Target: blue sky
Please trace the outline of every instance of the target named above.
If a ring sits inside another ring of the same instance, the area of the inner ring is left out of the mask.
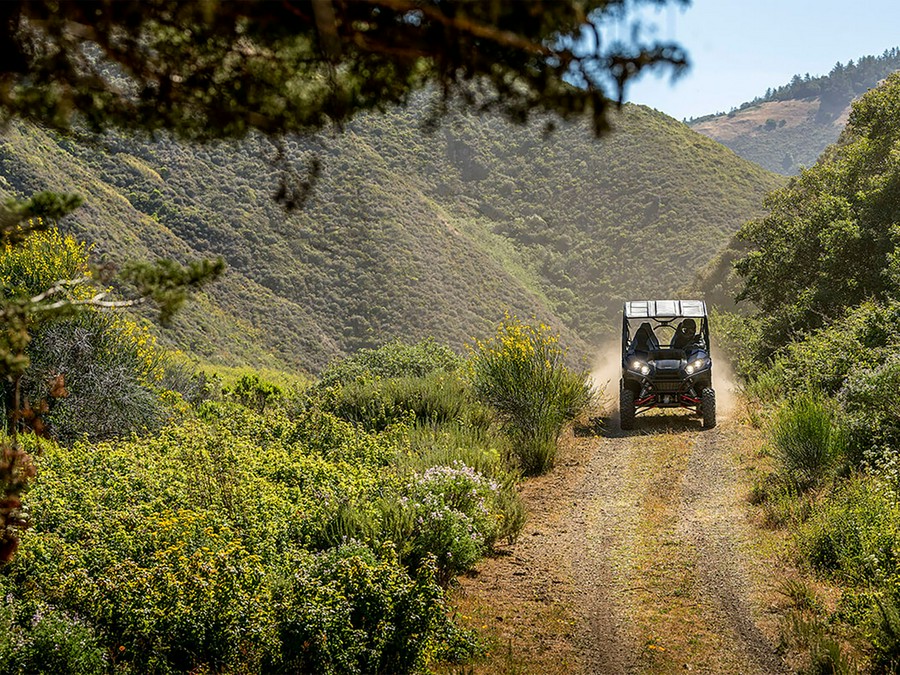
[[[790,80],[795,73],[817,75],[827,74],[838,60],[843,63],[867,54],[880,54],[886,49],[900,45],[900,0],[781,0],[694,0],[689,7],[668,7],[661,10],[646,10],[647,18],[655,24],[655,35],[665,40],[674,39],[687,49],[693,67],[672,85],[668,76],[645,75],[627,88],[627,99],[656,108],[678,119],[728,110]]]

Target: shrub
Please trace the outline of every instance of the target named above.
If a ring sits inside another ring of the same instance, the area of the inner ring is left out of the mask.
[[[34,321],[29,329],[31,340],[27,350],[32,365],[21,380],[22,395],[32,403],[48,398],[52,407],[46,415],[56,436],[68,442],[83,435],[96,439],[125,435],[159,427],[167,412],[159,396],[159,384],[163,376],[165,356],[145,326],[120,316],[87,308],[75,315],[57,316],[50,321]],[[30,297],[47,290],[60,280],[91,279],[87,247],[52,229],[31,235],[20,247],[6,247],[0,254],[0,284],[6,297]],[[54,398],[49,395],[48,381],[55,379],[62,374],[67,396]],[[76,300],[91,297],[97,288],[76,284],[68,290]]]
[[[476,341],[471,353],[471,365],[475,389],[480,398],[500,414],[505,429],[513,442],[513,449],[525,474],[537,474],[548,470],[554,462],[558,438],[565,423],[574,418],[589,404],[592,394],[587,373],[571,371],[565,364],[565,351],[560,347],[557,336],[544,324],[535,327],[521,323],[514,318],[507,317],[500,325],[495,336],[484,341]]]
[[[415,528],[412,541],[408,543],[410,560],[415,568],[428,556],[436,556],[440,580],[445,584],[455,575],[471,568],[493,543],[498,536],[503,515],[497,511],[496,501],[500,486],[467,466],[458,463],[454,466],[437,466],[429,468],[408,486],[404,504],[411,513]]]
[[[94,311],[85,311],[74,317],[48,324],[35,330],[29,349],[33,365],[24,378],[23,392],[34,401],[46,396],[46,382],[62,373],[68,396],[57,400],[48,416],[55,437],[67,443],[85,435],[94,441],[158,429],[166,418],[168,410],[160,396],[159,383],[164,374],[165,355],[156,345],[156,341],[145,327],[122,317]]]
[[[332,363],[322,372],[318,386],[322,389],[336,385],[345,385],[361,380],[369,381],[384,378],[423,377],[437,370],[451,372],[458,369],[462,362],[459,356],[446,346],[438,344],[432,338],[428,338],[411,346],[396,340],[376,349],[362,349],[347,358]]]
[[[836,616],[855,626],[871,640],[874,653],[870,672],[896,672],[900,659],[900,509],[896,497],[884,483],[869,475],[854,475],[820,505],[798,532],[799,550],[806,561],[817,571],[845,585]]]
[[[68,540],[79,528],[59,528],[55,534],[28,535],[14,569],[22,594],[39,594],[55,604],[86,618],[105,639],[107,649],[138,672],[170,673],[191,671],[207,664],[215,670],[234,670],[241,664],[253,669],[270,649],[274,637],[271,604],[262,560],[248,551],[237,532],[222,524],[223,518],[185,510],[147,515],[123,514],[105,524],[110,533],[85,539],[91,546]],[[30,590],[31,583],[44,588]]]
[[[880,468],[887,464],[897,465],[893,458],[900,443],[900,415],[896,403],[897,393],[900,389],[900,357],[895,355],[880,366],[868,369],[860,369],[851,374],[838,397],[848,430],[851,455],[856,461],[867,460]]]
[[[420,377],[401,377],[386,379],[367,380],[363,379],[337,386],[319,394],[318,400],[321,407],[350,422],[358,424],[371,431],[381,431],[394,423],[411,421],[426,424],[440,424],[452,422],[469,422],[483,426],[490,424],[490,416],[474,398],[471,386],[456,373],[439,370]]]
[[[816,487],[833,469],[838,459],[844,454],[846,446],[845,434],[835,423],[832,410],[822,398],[812,394],[803,394],[783,407],[776,416],[772,430],[772,438],[775,449],[775,456],[785,477],[802,490]]]
[[[92,276],[87,261],[89,249],[85,244],[77,242],[73,237],[62,235],[55,227],[42,232],[34,232],[18,246],[5,245],[0,253],[0,284],[6,297],[35,296],[49,289],[61,280],[72,280]],[[76,286],[72,289],[77,298],[83,299],[93,294],[90,288]]]
[[[261,380],[257,373],[247,373],[240,377],[232,387],[223,389],[224,394],[243,405],[261,413],[269,406],[280,400],[285,396],[281,388],[274,384]]]
[[[24,673],[65,673],[73,675],[99,675],[108,672],[108,661],[94,629],[86,620],[57,609],[44,603],[24,603],[5,593],[4,605],[0,612],[0,675],[20,675]]]
[[[512,471],[503,459],[506,439],[489,433],[485,429],[459,424],[446,424],[439,426],[418,426],[412,429],[410,435],[411,454],[400,458],[401,467],[410,467],[420,474],[432,467],[446,467],[463,466],[470,467],[477,473],[492,480],[498,487],[494,495],[494,509],[496,513],[497,527],[496,539],[505,539],[511,543],[515,541],[525,522],[525,509],[517,490],[520,477],[518,472]]]
[[[377,557],[371,549],[358,543],[349,543],[315,556],[313,563],[296,566],[283,591],[278,620],[282,652],[274,669],[280,672],[351,673],[406,673],[421,670],[435,646],[435,637],[447,622],[447,611],[440,587],[435,583],[433,567],[425,563],[415,576],[409,576],[399,565],[390,547],[382,547]]]
[[[815,511],[799,532],[799,545],[804,558],[818,571],[850,583],[875,584],[897,574],[900,563],[900,508],[884,485],[867,477],[858,476],[850,480]]]
[[[877,611],[874,618],[875,629],[873,634],[872,643],[875,650],[874,668],[875,672],[896,673],[900,667],[900,608],[897,603],[900,599],[900,589],[897,584],[899,580],[895,579],[888,592],[881,597],[875,596],[873,602]]]
[[[767,349],[766,336],[758,321],[748,320],[732,315],[725,316],[726,341],[731,343],[737,356],[738,372],[750,380],[752,395],[754,383],[759,380],[769,392],[821,391],[832,395],[845,385],[846,381],[861,369],[874,368],[896,353],[899,339],[895,327],[900,321],[900,303],[892,302],[882,304],[867,302],[849,311],[831,325],[809,332],[805,336],[786,345],[771,361],[762,355]]]
[[[516,479],[517,475],[504,460],[504,456],[508,454],[508,439],[503,435],[493,433],[484,427],[463,423],[454,422],[439,425],[431,424],[418,424],[409,431],[410,453],[397,459],[401,467],[420,473],[429,467],[441,465],[450,466],[457,462],[470,466],[478,472],[499,482]]]

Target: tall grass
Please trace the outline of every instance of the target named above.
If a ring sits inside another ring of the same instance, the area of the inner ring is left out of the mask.
[[[316,391],[321,407],[344,419],[372,431],[380,431],[392,424],[413,420],[418,423],[435,425],[462,422],[478,428],[485,428],[491,424],[491,412],[475,399],[470,385],[457,373],[438,370],[421,377],[402,377],[353,381],[328,388],[320,388]]]
[[[559,435],[565,424],[576,417],[589,403],[593,395],[586,372],[574,372],[565,365],[565,351],[549,328],[542,324],[536,327],[522,323],[508,315],[500,325],[495,336],[484,341],[476,341],[471,354],[471,365],[475,389],[480,399],[499,412],[505,430],[512,440],[514,452],[524,474],[535,475],[547,471],[554,463]]]
[[[831,473],[846,450],[846,435],[835,421],[833,413],[826,401],[814,394],[803,394],[795,400],[785,405],[776,416],[771,430],[776,459],[784,476],[801,490],[807,490],[818,486]]]

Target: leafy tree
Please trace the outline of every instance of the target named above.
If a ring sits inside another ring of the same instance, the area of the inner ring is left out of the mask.
[[[766,352],[770,353],[804,331],[823,326],[866,300],[896,300],[900,286],[900,232],[896,218],[900,204],[900,157],[895,150],[900,139],[900,74],[895,74],[855,103],[842,140],[827,153],[819,163],[768,197],[769,216],[746,224],[738,235],[750,244],[752,250],[735,265],[746,283],[739,297],[753,302],[759,309]]]
[[[677,44],[634,37],[634,43],[601,40],[602,25],[622,19],[634,4],[665,5],[671,0],[550,0],[476,2],[425,0],[291,0],[284,2],[179,2],[172,0],[97,3],[91,0],[23,0],[0,5],[0,37],[7,55],[0,67],[0,110],[7,116],[17,116],[68,130],[77,113],[95,130],[113,126],[147,130],[169,129],[189,138],[239,137],[254,128],[268,134],[303,132],[350,119],[355,113],[405,102],[412,91],[430,86],[441,93],[436,112],[453,100],[479,110],[499,110],[514,120],[524,120],[531,111],[548,111],[565,116],[591,113],[597,131],[605,130],[610,91],[621,97],[623,85],[645,69],[685,68],[686,56]]]

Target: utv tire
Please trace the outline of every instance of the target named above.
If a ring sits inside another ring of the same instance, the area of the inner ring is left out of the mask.
[[[623,430],[630,430],[634,428],[635,416],[635,395],[633,391],[624,387],[620,389],[619,411],[620,415],[620,428]]]
[[[703,421],[703,428],[710,429],[716,427],[716,402],[715,391],[711,388],[704,388],[701,393],[701,409]]]

